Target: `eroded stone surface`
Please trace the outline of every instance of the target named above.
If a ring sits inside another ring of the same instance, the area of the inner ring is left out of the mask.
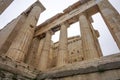
[[[119,80],[120,78],[120,53],[117,54],[104,57],[102,55],[101,49],[98,41],[99,33],[97,30],[95,30],[91,24],[93,22],[91,16],[98,12],[100,12],[108,27],[112,35],[118,46],[119,48],[120,38],[120,22],[119,18],[120,16],[118,13],[111,5],[107,0],[80,0],[63,11],[63,13],[59,13],[46,21],[40,25],[36,27],[36,24],[38,20],[39,16],[39,14],[43,12],[45,9],[42,4],[38,1],[36,2],[19,16],[11,22],[4,28],[0,31],[0,80],[31,80],[35,79],[42,80]],[[80,36],[76,36],[68,38],[67,35],[67,29],[69,26],[78,21],[79,21],[81,30],[81,38]],[[54,33],[60,30],[60,39],[58,42],[54,43],[52,42],[51,38]]]
[[[84,61],[80,63],[77,63],[69,65],[64,66],[60,68],[56,68],[45,73],[41,74],[38,76],[38,80],[46,79],[47,78],[54,79],[63,78],[63,79],[64,80],[64,78],[68,77],[75,76],[80,75],[78,76],[84,75],[96,73],[97,74],[103,74],[108,71],[109,72],[114,72],[114,70],[118,70],[119,71],[120,67],[120,53],[117,53],[119,54],[108,56],[109,57],[105,57],[98,59],[96,59],[88,61]],[[119,75],[117,78],[116,76],[115,78],[116,78],[120,79]],[[120,74],[118,73],[120,72],[116,73],[118,75]],[[99,75],[99,76],[103,77],[104,76]],[[112,57],[112,56],[116,56],[117,57]],[[109,73],[107,76],[109,77]]]

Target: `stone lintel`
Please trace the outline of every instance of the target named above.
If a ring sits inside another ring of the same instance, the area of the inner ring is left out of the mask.
[[[78,1],[77,2],[67,8],[62,11],[65,13],[67,13],[81,5],[81,3],[82,2]]]
[[[84,5],[83,4],[88,2],[89,1],[91,0],[80,0],[78,1],[72,5],[62,11],[65,13],[68,13],[74,9],[80,6],[80,5]]]
[[[85,3],[91,0],[78,0],[82,3]]]
[[[50,71],[46,73],[41,73],[37,78],[37,80],[50,79],[61,78],[77,75],[81,75],[90,73],[94,73],[96,72],[101,73],[105,71],[120,69],[120,53],[106,57],[100,58],[101,59],[96,59],[88,61],[84,61],[80,63],[73,64],[62,67],[58,69],[57,68]]]
[[[62,26],[58,25],[50,30],[54,31],[52,32],[55,32],[61,29],[59,28]]]
[[[57,14],[51,18],[47,20],[43,23],[37,26],[36,29],[36,30],[39,29],[44,26],[47,25],[57,19],[63,15],[63,13],[59,13]]]
[[[46,34],[44,33],[38,36],[35,36],[38,37],[40,39],[44,38]],[[35,38],[36,37],[34,37],[34,38]]]

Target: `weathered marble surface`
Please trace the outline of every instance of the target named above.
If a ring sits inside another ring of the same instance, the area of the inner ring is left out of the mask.
[[[85,61],[78,63],[72,64],[57,68],[51,69],[52,70],[45,72],[47,73],[41,73],[37,78],[37,80],[51,79],[54,80],[52,79],[59,80],[84,80],[80,77],[86,78],[85,80],[88,78],[90,80],[113,80],[120,79],[120,53],[116,54],[100,58],[101,59],[95,59],[87,61]],[[114,73],[115,74],[110,74],[110,73]],[[95,77],[97,78],[99,79],[95,79]],[[75,79],[78,78],[80,79]],[[93,78],[92,76],[93,74]],[[69,79],[70,78],[72,79]]]

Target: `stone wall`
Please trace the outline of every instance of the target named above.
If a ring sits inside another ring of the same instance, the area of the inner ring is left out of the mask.
[[[67,63],[71,64],[75,62],[79,62],[83,60],[84,60],[84,56],[82,50],[82,45],[80,36],[76,36],[68,38],[68,54],[66,60]],[[51,49],[53,49],[51,51],[53,52],[50,52],[50,56],[53,56],[51,57],[52,59],[51,67],[55,67],[56,65],[56,63],[58,55],[57,56],[58,52],[59,48],[58,50],[59,46],[58,48],[59,44],[59,42],[57,42],[53,44]]]
[[[120,76],[120,69],[116,69],[118,70],[112,70],[101,72],[90,73],[81,75],[72,76],[63,78],[53,79],[51,80],[119,80],[120,78],[119,74]]]
[[[37,80],[120,80],[120,53],[119,53],[117,54],[116,54],[100,58],[101,59],[95,59],[87,61],[84,61],[80,62],[67,65],[63,66],[64,67],[54,68],[44,73],[41,73],[37,78]]]
[[[35,79],[37,74],[38,74],[39,71],[37,71],[32,67],[28,65],[21,62],[22,63],[18,63],[13,61],[9,58],[5,56],[3,57],[4,56],[0,56],[0,80],[31,80]]]
[[[80,36],[75,36],[70,38],[69,37],[68,44],[68,50],[69,54],[66,60],[68,62],[66,63],[71,63],[78,62],[82,61],[84,58],[82,50],[82,44]]]

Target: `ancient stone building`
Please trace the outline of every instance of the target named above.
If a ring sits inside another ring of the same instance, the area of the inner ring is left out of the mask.
[[[0,0],[0,14],[10,5],[13,0]]]
[[[59,13],[38,26],[36,26],[39,16],[45,9],[45,7],[38,1],[37,1],[30,7],[15,19],[8,24],[1,30],[0,31],[0,80],[120,80],[120,53],[104,57],[101,50],[98,40],[99,35],[100,36],[98,31],[94,29],[91,23],[93,22],[92,17],[90,17],[98,12],[102,15],[102,16],[119,48],[120,48],[120,15],[108,1],[109,0],[80,0],[67,8],[63,12],[65,13]],[[80,28],[81,36],[75,36],[68,38],[67,30],[70,26],[72,24],[78,21],[80,24]],[[56,31],[60,31],[59,41],[55,43],[51,40],[52,34],[53,36]]]

